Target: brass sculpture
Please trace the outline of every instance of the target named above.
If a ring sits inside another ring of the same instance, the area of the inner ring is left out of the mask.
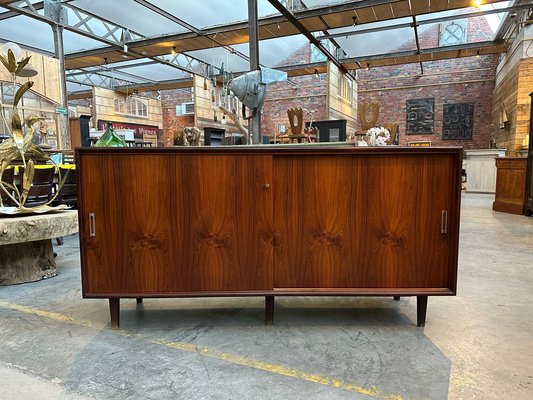
[[[33,124],[45,119],[41,116],[31,115],[21,120],[17,107],[24,94],[33,86],[33,82],[27,81],[18,88],[13,99],[13,113],[10,125],[6,119],[3,112],[2,100],[0,97],[0,112],[2,120],[10,137],[0,144],[0,178],[8,167],[13,167],[13,163],[16,159],[20,158],[24,167],[24,175],[20,178],[22,190],[11,184],[0,179],[0,190],[6,194],[16,207],[14,210],[5,210],[6,214],[27,213],[40,213],[65,208],[66,206],[49,207],[56,198],[65,181],[67,174],[63,177],[55,162],[38,146],[32,143],[34,132]],[[32,184],[36,160],[50,161],[59,172],[59,186],[54,196],[44,204],[33,207],[24,207]],[[13,88],[16,89],[16,78],[28,63],[31,57],[27,57],[17,61],[12,50],[7,49],[7,58],[0,54],[1,62],[11,75]],[[4,206],[0,196],[0,207]]]
[[[380,104],[376,102],[369,103],[363,102],[359,105],[358,113],[359,115],[359,121],[362,129],[365,133],[369,129],[376,126],[379,116]],[[370,110],[371,118],[367,120],[367,111]]]

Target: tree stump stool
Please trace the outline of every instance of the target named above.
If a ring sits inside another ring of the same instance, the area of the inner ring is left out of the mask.
[[[0,285],[8,285],[36,281],[57,275],[57,271],[51,239],[68,235],[78,232],[78,211],[64,211],[58,213],[12,217],[0,217]]]

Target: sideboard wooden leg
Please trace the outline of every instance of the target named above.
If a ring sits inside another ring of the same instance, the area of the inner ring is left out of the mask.
[[[136,303],[138,304],[142,304],[143,302],[143,298],[136,298]]]
[[[420,327],[425,327],[428,296],[417,296],[417,326]]]
[[[394,296],[393,299],[394,297],[394,301],[400,301],[400,296]]]
[[[119,328],[120,318],[120,299],[118,298],[109,298],[109,304],[111,321],[111,325],[112,329],[117,329]]]
[[[265,313],[265,322],[267,326],[271,326],[273,324],[274,310],[274,296],[265,296],[265,308],[266,306]]]

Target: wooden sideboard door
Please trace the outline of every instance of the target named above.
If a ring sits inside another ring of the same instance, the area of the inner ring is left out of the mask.
[[[365,194],[364,245],[359,256],[363,272],[359,284],[368,287],[399,288],[448,288],[455,291],[454,266],[449,263],[455,250],[454,243],[449,239],[457,231],[455,209],[452,205],[453,195],[457,193],[459,186],[458,176],[449,155],[395,155],[388,157],[379,156],[368,157],[364,165],[364,173],[365,187],[370,189]]]
[[[274,262],[274,287],[286,289],[295,288],[323,289],[334,288],[447,288],[454,292],[455,286],[450,257],[456,251],[449,239],[451,232],[457,232],[458,227],[454,226],[457,215],[453,214],[452,200],[459,187],[457,168],[452,161],[452,155],[407,155],[324,156],[274,157],[274,223],[276,239]]]
[[[123,297],[144,297],[206,291],[216,292],[272,289],[272,156],[230,156],[200,155],[175,157],[166,155],[126,154],[82,156],[80,167],[84,170],[81,198],[84,219],[81,232],[83,236],[84,294]]]
[[[80,197],[80,225],[82,264],[82,277],[84,285],[84,295],[104,295],[115,296],[119,294],[144,293],[157,293],[174,291],[178,284],[178,279],[171,266],[171,261],[179,255],[179,251],[172,239],[174,224],[168,215],[173,203],[174,189],[170,182],[173,175],[167,176],[173,162],[173,156],[147,155],[137,156],[117,154],[99,154],[88,157],[82,156],[78,162],[78,167],[82,173]]]
[[[315,155],[311,156],[274,156],[274,227],[275,231],[274,278],[274,288],[356,288],[360,272],[359,255],[363,240],[364,208],[361,158],[345,155]]]
[[[181,249],[175,263],[179,281],[179,291],[192,292],[210,291],[214,292],[266,290],[272,290],[272,155],[209,155],[184,155],[176,158],[176,183],[175,203],[171,211],[172,218],[176,226],[173,238],[183,238],[183,242],[173,244]]]

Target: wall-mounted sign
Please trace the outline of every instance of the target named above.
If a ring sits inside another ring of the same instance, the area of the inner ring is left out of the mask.
[[[458,103],[454,104],[444,104],[443,109],[443,127],[442,140],[449,140],[454,139],[457,140],[468,140],[472,139],[473,129],[473,116],[474,104],[464,103]]]
[[[68,114],[68,109],[63,107],[57,107],[56,109],[56,113],[66,115]]]
[[[422,99],[406,100],[406,132],[408,135],[425,134],[433,134],[434,130],[434,101],[433,97],[428,99]]]
[[[159,130],[158,126],[153,126],[140,124],[121,122],[112,121],[104,120],[98,120],[97,122],[98,130],[107,130],[107,122],[112,122],[114,129],[130,129],[134,130],[134,138],[142,138],[144,134],[158,135],[157,134]]]

